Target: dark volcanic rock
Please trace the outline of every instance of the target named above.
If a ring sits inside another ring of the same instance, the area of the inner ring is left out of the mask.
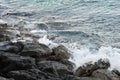
[[[65,76],[67,74],[72,74],[72,73],[67,67],[66,65],[65,67],[65,65],[55,61],[42,61],[37,63],[39,69],[44,72],[56,75],[57,76]]]
[[[31,69],[29,70],[22,70],[16,71],[12,71],[8,73],[8,76],[14,78],[16,80],[62,80],[57,77],[51,74],[45,73],[37,69]]]
[[[13,53],[18,53],[22,51],[24,47],[25,46],[21,43],[23,42],[0,42],[0,51],[8,52]]]
[[[19,70],[30,69],[35,68],[35,60],[32,58],[28,57],[24,57],[14,54],[7,53],[1,52],[0,53],[0,72],[4,72],[2,73],[7,72],[14,70]]]
[[[52,51],[49,47],[43,44],[37,43],[33,42],[35,43],[30,43],[32,42],[28,43],[26,42],[24,45],[24,49],[23,50],[20,54],[20,55],[25,56],[29,56],[35,58],[39,58],[39,59],[45,56],[47,56],[51,55]]]
[[[64,80],[100,80],[102,79],[91,77],[79,77],[71,75],[67,75],[69,76],[66,76]]]
[[[89,63],[84,64],[86,65],[81,66],[76,70],[75,75],[79,76],[80,77],[81,77],[84,76],[82,77],[89,76],[93,73],[92,72],[98,69],[108,69],[110,66],[110,64],[108,60],[105,61],[101,59],[99,60],[93,64],[91,62]]]
[[[75,67],[75,64],[71,62],[70,61],[65,59],[65,60],[58,61],[61,63],[65,65],[66,65],[69,70],[73,71]]]
[[[102,80],[120,80],[120,78],[118,78],[118,76],[110,71],[105,69],[99,69],[95,71],[92,73],[92,77],[93,76],[97,78],[100,78]]]
[[[65,46],[61,45],[58,46],[54,48],[53,49],[53,53],[57,61],[58,60],[69,59],[71,55],[67,48]]]
[[[120,75],[120,71],[116,70],[118,69],[113,69],[115,70],[112,70],[112,72],[118,75],[119,77]]]
[[[15,80],[13,79],[8,79],[0,76],[0,80]]]

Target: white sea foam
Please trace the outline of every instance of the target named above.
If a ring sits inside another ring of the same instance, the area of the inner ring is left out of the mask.
[[[90,50],[89,48],[84,46],[85,47],[81,46],[81,47],[77,45],[79,44],[75,43],[70,43],[72,44],[64,43],[66,44],[62,43],[70,50],[71,53],[72,51],[72,56],[69,60],[74,63],[75,63],[76,67],[74,68],[76,69],[80,66],[81,66],[88,62],[92,62],[93,63],[99,60],[99,59],[103,59],[104,60],[108,59],[111,65],[111,67],[109,69],[111,70],[116,69],[120,70],[120,64],[119,66],[120,62],[120,49],[114,48],[113,48],[110,46],[102,46],[101,49],[100,47],[98,51],[94,52],[90,51]],[[45,44],[51,48],[52,48],[58,45],[58,44],[52,42],[51,40],[47,39],[47,36],[43,36],[45,37],[39,39],[38,42],[41,43]]]
[[[33,30],[29,32],[34,33],[42,32],[40,33],[46,33],[48,31],[42,30]]]
[[[103,46],[95,53],[89,50],[91,49],[83,47],[82,47],[78,49],[76,48],[69,48],[69,50],[70,50],[74,53],[71,55],[74,55],[70,58],[70,62],[71,61],[76,64],[76,68],[78,68],[78,67],[83,65],[88,62],[91,62],[92,60],[93,63],[99,60],[100,59],[106,59],[107,58],[110,62],[111,65],[110,70],[116,69],[120,70],[120,64],[119,66],[120,62],[120,49],[109,47],[111,46]]]
[[[42,43],[50,47],[51,48],[52,48],[58,45],[59,44],[54,43],[46,37],[48,36],[46,34],[44,37],[39,39],[38,42],[41,43]]]

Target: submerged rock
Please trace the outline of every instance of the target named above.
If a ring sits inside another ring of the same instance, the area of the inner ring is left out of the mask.
[[[52,51],[49,47],[43,44],[38,43],[34,42],[30,42],[29,44],[29,42],[25,42],[24,44],[24,48],[22,52],[21,51],[20,55],[25,56],[29,56],[35,58],[40,58],[38,59],[45,57],[43,56],[47,56],[51,55]]]
[[[8,72],[14,70],[22,70],[35,68],[35,60],[32,58],[28,57],[24,57],[14,54],[2,52],[0,52],[0,73]]]
[[[89,63],[84,64],[86,65],[81,66],[75,71],[75,75],[81,77],[91,76],[94,71],[98,69],[108,69],[110,66],[110,64],[108,60],[105,61],[101,59],[99,60],[93,64],[91,62]]]
[[[53,55],[55,56],[56,60],[58,60],[69,59],[71,55],[71,54],[65,46],[61,45],[58,46],[54,48],[53,49]]]
[[[102,80],[120,80],[120,78],[118,78],[118,76],[110,71],[105,69],[99,69],[95,71],[92,73],[92,77],[93,76],[97,78],[100,78]]]

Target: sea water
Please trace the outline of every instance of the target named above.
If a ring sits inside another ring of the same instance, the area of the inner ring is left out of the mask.
[[[120,70],[120,18],[120,1],[118,0],[0,0],[0,22],[6,22],[10,24],[15,24],[23,26],[28,28],[32,28],[34,30],[30,31],[30,32],[37,35],[44,36],[38,40],[38,42],[43,43],[47,45],[51,48],[58,45],[58,44],[62,44],[66,46],[71,52],[72,56],[69,60],[75,63],[76,64],[76,68],[90,61],[94,62],[93,63],[99,59],[109,59],[109,60],[111,64],[111,70],[115,68],[116,69]],[[49,36],[55,37],[55,39],[54,40],[50,40],[46,37]]]

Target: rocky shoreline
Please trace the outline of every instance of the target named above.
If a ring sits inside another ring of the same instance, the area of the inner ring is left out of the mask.
[[[1,23],[0,26],[0,80],[120,80],[120,72],[117,70],[115,70],[109,71],[110,63],[108,59],[103,60],[102,58],[94,63],[89,62],[84,65],[79,67],[78,69],[74,70],[75,66],[76,65],[68,60],[72,55],[65,46],[61,45],[59,45],[51,49],[47,45],[40,43],[39,43],[35,40],[39,38],[39,37],[25,32],[25,31],[29,31],[29,29],[22,28],[17,26],[18,25],[12,26],[11,26],[5,23]],[[25,37],[28,37],[33,40],[24,40]],[[17,34],[16,30],[20,31]],[[16,40],[14,42],[14,39],[18,39]]]

